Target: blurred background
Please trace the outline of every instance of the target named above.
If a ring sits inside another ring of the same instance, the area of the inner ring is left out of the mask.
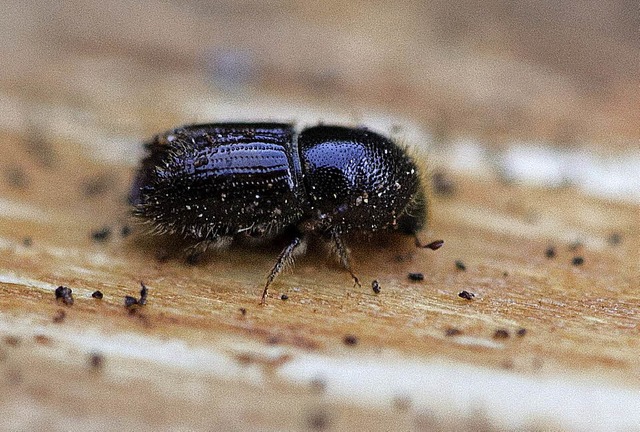
[[[247,118],[279,119],[310,123],[320,120],[368,124],[381,120],[386,128],[403,128],[398,135],[435,146],[435,155],[454,168],[484,170],[483,159],[489,151],[488,166],[499,162],[498,173],[512,179],[564,185],[568,183],[592,184],[589,190],[638,199],[640,116],[640,9],[634,0],[472,1],[342,1],[308,2],[289,0],[96,1],[92,0],[49,2],[3,0],[0,21],[0,128],[5,131],[23,131],[88,145],[99,159],[136,161],[139,155],[131,146],[150,135],[182,123]]]

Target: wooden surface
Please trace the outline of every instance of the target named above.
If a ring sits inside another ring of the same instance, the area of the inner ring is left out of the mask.
[[[434,198],[433,224],[428,238],[444,238],[447,244],[437,252],[418,250],[402,239],[382,244],[351,244],[362,288],[351,288],[350,278],[316,246],[276,283],[268,306],[258,306],[261,284],[279,250],[275,247],[238,247],[224,253],[207,255],[199,265],[187,265],[180,253],[164,260],[170,244],[146,241],[138,226],[126,239],[119,234],[127,211],[124,201],[130,170],[108,167],[109,191],[87,199],[80,180],[92,178],[106,169],[80,160],[58,160],[54,169],[35,167],[29,170],[29,187],[16,192],[3,183],[2,252],[0,259],[3,405],[15,414],[4,419],[7,429],[20,422],[32,429],[53,421],[58,426],[122,425],[212,427],[303,428],[318,415],[339,428],[406,424],[412,426],[427,421],[472,425],[478,421],[499,425],[489,387],[469,379],[469,388],[483,386],[487,401],[478,400],[479,407],[455,407],[473,412],[456,420],[435,400],[423,401],[402,383],[386,382],[389,367],[410,360],[426,367],[443,362],[452,370],[469,368],[540,382],[557,379],[588,383],[617,390],[640,388],[637,305],[638,267],[638,207],[583,197],[571,190],[541,190],[455,178],[459,192],[449,198]],[[375,404],[361,402],[363,386],[354,384],[352,395],[341,395],[342,380],[318,365],[332,361],[338,369],[354,361],[372,369],[370,379],[384,389]],[[149,287],[148,304],[132,314],[124,307],[124,295],[138,296],[140,280]],[[71,307],[55,301],[53,291],[59,284],[72,287],[75,301]],[[89,233],[106,225],[114,231],[106,242],[94,242]],[[97,371],[89,365],[91,352],[104,356],[104,365]],[[424,282],[409,282],[407,272],[424,272]],[[611,246],[606,239],[613,233],[620,233],[622,243]],[[367,284],[378,279],[383,290],[376,296]],[[477,295],[471,302],[457,296],[464,289]],[[556,258],[545,258],[547,246],[556,246]],[[570,261],[577,255],[584,257],[584,266],[574,266]],[[102,301],[90,297],[94,289],[105,293]],[[357,345],[345,345],[346,335],[356,336]],[[496,330],[507,330],[507,339],[495,339]],[[546,420],[535,408],[531,422]],[[467,271],[457,270],[453,262],[460,259]],[[571,239],[584,244],[571,252]],[[20,146],[12,150],[30,160]],[[285,301],[277,299],[282,292],[290,297]],[[446,336],[454,328],[462,334]],[[18,414],[29,412],[29,422]],[[63,311],[65,319],[54,322]]]
[[[383,96],[367,99],[362,89],[343,76],[337,80],[350,88],[354,106],[295,87],[297,72],[285,76],[294,84],[288,89],[266,78],[263,91],[220,92],[210,81],[183,49],[191,44],[156,32],[132,44],[135,27],[127,27],[107,45],[97,43],[105,28],[72,17],[70,5],[54,11],[50,24],[24,26],[24,33],[35,29],[22,45],[48,54],[33,61],[46,66],[24,76],[14,71],[2,77],[0,148],[0,408],[0,430],[178,429],[183,430],[408,430],[637,430],[640,423],[640,342],[638,308],[640,281],[640,209],[637,202],[588,197],[580,187],[544,188],[504,180],[498,171],[448,173],[456,187],[452,196],[433,195],[431,228],[422,234],[423,240],[445,239],[445,246],[436,252],[414,248],[410,239],[392,238],[350,242],[355,268],[364,286],[357,288],[318,242],[275,282],[268,305],[258,305],[264,280],[281,246],[236,245],[228,251],[208,253],[198,264],[187,264],[179,246],[170,239],[151,238],[129,218],[126,196],[144,138],[181,123],[242,118],[359,123],[379,120],[384,105],[395,115],[384,125],[408,123],[431,131],[438,158],[422,152],[428,166],[436,172],[448,147],[458,135],[487,138],[454,116],[439,124],[409,96],[385,105]],[[637,124],[624,123],[632,108],[599,116],[608,104],[583,104],[584,111],[615,129],[615,149],[623,156],[637,147]],[[543,115],[519,118],[543,136],[558,127],[551,107]],[[124,296],[139,296],[141,281],[150,289],[146,305],[132,311],[124,307]],[[509,131],[501,129],[488,141],[497,154],[510,146]],[[54,291],[60,284],[73,289],[73,306],[55,300]],[[428,146],[405,129],[389,129],[423,151]],[[145,26],[177,12],[169,2]],[[597,154],[601,137],[583,141],[585,148]],[[111,234],[99,242],[91,234],[107,226]],[[423,272],[424,281],[410,282],[408,272]],[[463,289],[476,295],[471,301],[457,296]],[[382,292],[374,294],[369,283],[378,279]],[[17,16],[31,16],[28,9],[11,11]],[[618,106],[633,107],[633,94]],[[90,295],[97,289],[105,295],[100,301]],[[633,79],[622,74],[616,86]],[[584,259],[582,266],[571,263],[576,256]],[[555,258],[544,254],[553,245]],[[65,32],[65,19],[75,24]],[[47,44],[47,31],[57,36]],[[266,67],[266,77],[279,74]]]

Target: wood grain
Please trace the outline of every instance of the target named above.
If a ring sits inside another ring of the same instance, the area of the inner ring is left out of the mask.
[[[208,254],[198,265],[186,264],[180,249],[165,239],[149,240],[143,229],[127,219],[126,197],[131,168],[99,165],[80,158],[55,159],[54,168],[39,167],[15,138],[6,149],[28,165],[28,186],[18,191],[3,183],[1,282],[3,394],[17,395],[5,400],[5,407],[14,407],[20,399],[38,422],[58,421],[61,428],[72,418],[80,425],[101,424],[154,427],[185,424],[194,427],[305,427],[306,416],[318,415],[345,429],[352,421],[359,426],[425,421],[396,407],[392,397],[373,416],[367,404],[360,404],[356,387],[353,400],[337,402],[314,387],[313,380],[292,381],[277,371],[300,355],[368,361],[410,358],[497,370],[542,381],[566,375],[615,387],[639,387],[637,293],[638,281],[638,207],[583,197],[571,190],[539,190],[491,181],[479,182],[456,176],[457,194],[448,198],[434,197],[432,229],[425,235],[445,239],[445,246],[437,252],[416,250],[409,240],[392,238],[351,244],[358,274],[365,283],[360,289],[351,286],[350,277],[331,261],[320,244],[312,245],[309,255],[299,260],[293,272],[278,279],[268,306],[258,306],[262,283],[279,247],[242,245],[225,252]],[[150,288],[148,304],[132,313],[124,307],[124,295],[138,296],[140,280]],[[53,290],[61,284],[73,288],[75,303],[69,307],[55,300]],[[97,196],[86,197],[86,182],[100,177],[111,186]],[[90,233],[105,226],[111,228],[111,236],[104,242],[93,241]],[[104,355],[104,366],[97,371],[88,364],[92,352]],[[377,278],[383,290],[376,296],[367,284]],[[423,272],[425,281],[410,282],[408,272]],[[471,302],[457,296],[462,289],[476,294]],[[144,420],[137,417],[140,410],[161,413]],[[607,242],[612,233],[620,234],[620,245]],[[548,259],[544,252],[552,244],[557,256]],[[64,413],[78,404],[87,404],[81,412]],[[358,339],[352,347],[343,342],[348,334]],[[583,266],[571,265],[575,256],[585,257]],[[120,231],[126,224],[134,233],[123,238]],[[101,301],[90,297],[95,289],[105,294]],[[496,340],[497,330],[506,330],[508,337]],[[208,412],[201,418],[191,414],[206,407]],[[466,271],[456,269],[455,260],[464,261]],[[167,353],[184,355],[186,359],[166,358]],[[281,301],[278,294],[286,293],[290,299]],[[454,328],[461,334],[449,336]]]

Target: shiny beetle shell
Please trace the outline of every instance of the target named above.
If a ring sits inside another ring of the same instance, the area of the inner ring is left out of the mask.
[[[139,169],[131,193],[135,214],[151,223],[156,232],[177,234],[205,246],[244,236],[263,238],[285,235],[291,239],[269,275],[263,294],[264,302],[268,287],[275,277],[302,247],[308,235],[317,235],[331,242],[342,264],[359,283],[350,266],[348,251],[343,239],[345,234],[355,232],[397,231],[414,237],[425,226],[427,214],[426,192],[418,168],[405,149],[387,138],[368,129],[321,125],[307,128],[297,133],[292,125],[276,123],[214,123],[185,126],[157,136],[146,145],[148,152]]]

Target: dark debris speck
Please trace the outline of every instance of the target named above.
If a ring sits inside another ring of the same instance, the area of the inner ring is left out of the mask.
[[[89,365],[91,369],[97,371],[102,369],[104,365],[104,357],[102,354],[98,353],[91,353],[89,357]]]
[[[324,411],[319,411],[311,413],[307,420],[309,429],[314,430],[324,430],[328,428],[329,424],[329,419],[328,414]]]
[[[140,298],[136,299],[135,297],[129,296],[125,296],[124,301],[125,307],[130,309],[134,311],[136,307],[140,307],[145,305],[147,301],[148,289],[143,282],[140,282],[141,288],[140,294]]]
[[[555,247],[551,246],[549,246],[545,251],[545,257],[549,258],[550,259],[555,257],[556,255],[556,251]]]
[[[33,241],[31,237],[24,237],[22,241],[22,245],[25,247],[30,247],[33,245]]]
[[[456,186],[453,180],[444,172],[440,171],[434,173],[432,177],[433,187],[435,194],[448,197],[453,195],[456,191]]]
[[[458,294],[459,297],[464,299],[467,300],[472,300],[475,296],[475,294],[467,291],[465,290],[464,290],[459,293]]]
[[[608,236],[607,241],[610,245],[614,246],[619,245],[622,241],[622,236],[621,234],[616,232],[617,233],[613,233]]]
[[[121,227],[120,234],[122,238],[128,237],[131,233],[132,231],[130,226],[126,225],[125,225]]]
[[[239,308],[239,310],[242,316],[245,316],[247,313],[247,309],[243,307]]]
[[[315,377],[317,378],[313,378],[310,382],[310,386],[312,390],[316,392],[321,393],[325,391],[327,386],[327,382],[323,379],[319,377]]]
[[[282,294],[280,298],[281,298],[281,300],[285,301],[289,299],[289,296],[286,294]]]
[[[445,336],[449,337],[461,335],[462,333],[462,331],[460,329],[452,327],[445,329]]]
[[[577,256],[572,259],[572,265],[576,266],[580,266],[580,265],[584,264],[584,258],[580,256]]]
[[[343,342],[344,344],[349,346],[353,346],[358,344],[358,340],[357,336],[353,335],[346,335],[345,337],[344,335]]]
[[[421,273],[409,273],[408,276],[409,280],[414,281],[423,281],[424,279],[424,275]]]
[[[461,260],[456,260],[455,263],[456,270],[457,269],[461,271],[466,271],[466,266]]]
[[[375,281],[372,281],[372,289],[375,294],[379,294],[381,291],[380,285],[378,281],[377,280],[373,280]]]
[[[31,134],[24,142],[27,153],[35,162],[45,168],[51,168],[55,166],[58,156],[52,142],[46,139],[44,133],[37,131]]]
[[[39,334],[38,335],[34,335],[34,340],[37,344],[44,345],[51,345],[52,342],[50,338],[45,335]]]
[[[521,328],[516,331],[516,335],[519,337],[522,337],[526,335],[527,333],[527,329],[525,328]]]
[[[26,172],[22,167],[16,167],[18,166],[7,169],[4,173],[5,182],[12,188],[21,190],[26,188],[29,186],[30,182]]]
[[[143,305],[145,305],[147,300],[148,293],[148,289],[143,282],[140,282],[141,288],[140,295],[140,299],[138,300],[138,304]]]
[[[104,194],[113,188],[114,183],[114,179],[110,175],[106,174],[102,174],[91,178],[85,179],[81,186],[81,192],[85,197],[90,198],[99,196]]]
[[[496,339],[505,339],[509,338],[510,334],[509,334],[508,330],[504,329],[497,329],[494,333],[493,338]]]
[[[105,242],[110,238],[111,234],[111,228],[107,227],[103,227],[103,228],[98,229],[91,232],[91,237],[94,241],[99,242]]]
[[[93,292],[91,296],[96,299],[102,299],[103,297],[103,293],[101,291],[97,290]]]
[[[134,306],[137,305],[138,305],[138,299],[134,298],[136,297],[129,296],[125,296],[124,301],[125,307],[129,308]]]
[[[55,291],[55,297],[57,301],[60,300],[66,305],[71,306],[69,305],[73,305],[74,301],[72,294],[72,290],[70,288],[63,286],[59,286]]]
[[[4,343],[9,346],[14,347],[16,347],[20,345],[20,339],[16,336],[9,335],[4,337]]]

